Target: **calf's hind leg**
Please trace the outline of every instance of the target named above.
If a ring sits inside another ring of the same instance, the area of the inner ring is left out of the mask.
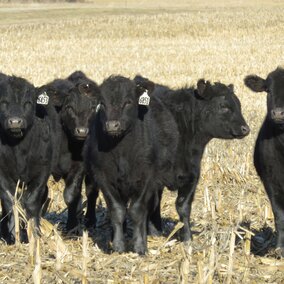
[[[275,180],[272,182],[264,182],[264,185],[267,193],[270,200],[274,216],[275,227],[276,231],[276,235],[277,241],[276,246],[280,251],[281,256],[284,257],[284,192],[283,183],[284,181],[278,182]]]
[[[96,182],[94,180],[93,181],[89,175],[86,175],[85,180],[86,187],[87,203],[86,221],[86,225],[88,228],[95,227],[96,225],[96,203],[98,195],[98,191]]]
[[[15,241],[15,226],[13,210],[13,204],[11,200],[3,200],[2,198],[1,203],[2,207],[1,226],[1,235],[3,239],[8,243],[6,244],[13,244]]]
[[[148,235],[156,236],[160,236],[162,233],[162,228],[161,209],[161,202],[163,190],[158,190],[154,195],[154,196],[151,200],[150,206],[150,210],[148,220]]]
[[[41,236],[40,227],[40,222],[42,205],[43,205],[47,197],[48,192],[47,189],[46,184],[48,179],[48,175],[47,177],[42,177],[41,176],[39,180],[34,180],[27,185],[27,190],[24,192],[23,197],[23,204],[27,214],[27,218],[29,219],[33,218],[35,227],[35,232],[37,236]]]
[[[76,227],[78,224],[78,218],[80,215],[82,211],[82,203],[81,194],[83,178],[83,172],[82,165],[74,164],[71,169],[66,178],[65,179],[64,200],[67,206],[68,210],[68,216],[66,228],[68,232],[69,231]]]
[[[176,201],[176,208],[180,218],[180,221],[184,224],[183,231],[183,241],[186,242],[192,239],[192,234],[190,226],[190,218],[191,208],[198,180],[198,176],[195,175],[190,173],[191,174],[187,175],[178,176],[180,186],[178,188],[178,195]]]

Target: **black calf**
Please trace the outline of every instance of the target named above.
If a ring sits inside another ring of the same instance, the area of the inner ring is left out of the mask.
[[[169,153],[171,151],[175,152],[176,146],[175,138],[178,134],[176,125],[170,113],[163,105],[158,98],[152,98],[153,83],[148,81],[137,84],[132,80],[119,76],[112,76],[106,79],[100,87],[100,108],[93,122],[86,142],[85,157],[88,173],[95,177],[99,187],[102,191],[110,213],[114,231],[113,246],[114,251],[122,252],[126,250],[123,228],[126,212],[128,212],[133,222],[133,250],[140,254],[145,254],[147,247],[146,221],[152,205],[151,201],[157,190],[166,182],[162,180],[165,172],[170,172],[173,166],[173,160]]]
[[[95,82],[86,77],[86,75],[80,71],[76,71],[69,76],[66,80],[56,80],[47,85],[56,91],[51,98],[58,111],[61,120],[62,130],[62,135],[59,164],[53,174],[56,179],[63,178],[65,182],[64,199],[68,209],[67,230],[71,230],[78,225],[78,218],[81,212],[81,192],[82,184],[85,174],[82,156],[82,150],[87,136],[89,132],[89,120],[95,112],[97,104],[97,96],[98,88]],[[88,206],[86,216],[88,226],[95,225],[96,220],[95,215],[95,211],[97,192],[95,185],[90,178],[86,178],[86,191],[88,199]]]
[[[258,174],[262,181],[271,203],[274,215],[277,238],[277,246],[280,250],[281,255],[284,256],[284,177],[283,173],[284,169],[284,69],[279,68],[268,74],[267,79],[262,79],[261,77],[254,75],[247,76],[244,81],[246,86],[255,92],[267,92],[267,114],[258,135],[255,147],[254,156],[254,164]]]
[[[201,161],[205,147],[210,140],[214,138],[229,139],[242,138],[249,134],[249,129],[242,115],[240,102],[234,93],[232,85],[227,86],[221,83],[216,83],[212,84],[203,80],[199,80],[197,84],[197,89],[191,88],[187,88],[176,90],[172,90],[164,86],[157,85],[155,90],[152,96],[161,99],[173,116],[178,127],[179,132],[179,136],[176,136],[178,147],[177,154],[173,153],[170,155],[175,155],[174,179],[165,184],[171,190],[178,189],[178,196],[176,202],[176,208],[182,223],[184,223],[183,234],[184,241],[191,239],[190,220],[191,207],[199,178]],[[150,217],[150,227],[152,231],[161,231],[161,225],[160,206],[158,205],[155,211]],[[136,81],[143,81],[144,78],[137,76]]]
[[[27,187],[22,196],[22,203],[28,218],[34,218],[37,231],[39,234],[40,216],[41,208],[47,196],[47,189],[46,184],[53,167],[57,160],[58,156],[56,149],[58,146],[56,138],[50,138],[57,135],[59,128],[59,123],[57,115],[53,107],[49,105],[42,105],[39,98],[48,96],[42,89],[36,89],[34,86],[24,79],[13,76],[0,76],[0,174],[1,178],[0,191],[0,195],[2,207],[1,232],[4,239],[9,243],[13,243],[15,239],[14,216],[12,210],[14,202],[13,198],[15,194],[16,185],[19,179]]]

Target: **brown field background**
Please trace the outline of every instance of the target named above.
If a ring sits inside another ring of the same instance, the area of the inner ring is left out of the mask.
[[[33,260],[33,246],[26,244],[8,246],[0,241],[0,283],[60,283],[141,283],[284,283],[284,261],[276,258],[272,249],[274,224],[269,203],[253,167],[252,154],[256,136],[266,111],[266,95],[253,93],[244,87],[243,79],[246,75],[254,73],[264,77],[272,70],[284,63],[284,1],[208,1],[168,1],[119,1],[85,1],[79,4],[52,4],[24,3],[33,1],[1,1],[0,8],[0,71],[25,77],[38,86],[59,77],[65,77],[79,68],[99,83],[110,74],[120,74],[131,77],[139,73],[159,83],[174,87],[195,84],[199,78],[235,84],[236,93],[241,101],[244,115],[251,129],[251,134],[243,140],[233,141],[214,140],[208,145],[203,160],[202,173],[192,210],[193,242],[185,247],[175,238],[169,238],[170,232],[180,225],[174,207],[175,193],[165,191],[162,208],[166,233],[161,237],[148,237],[149,254],[143,258],[132,253],[110,254],[106,242],[110,229],[104,205],[99,204],[99,228],[83,241],[81,237],[67,238],[58,236],[57,223],[66,221],[66,213],[62,195],[63,183],[50,182],[50,204],[38,250],[39,258]]]

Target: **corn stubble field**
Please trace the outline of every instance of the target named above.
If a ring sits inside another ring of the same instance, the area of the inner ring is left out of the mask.
[[[193,205],[192,220],[194,238],[191,244],[183,245],[174,234],[181,227],[174,206],[176,193],[165,191],[162,206],[162,213],[164,220],[164,234],[160,237],[148,237],[149,253],[143,258],[133,253],[110,254],[110,239],[111,231],[106,208],[102,198],[98,203],[98,228],[80,237],[63,236],[61,232],[67,217],[62,195],[64,184],[50,180],[50,204],[42,224],[43,237],[39,240],[31,240],[30,244],[17,244],[10,247],[0,241],[0,283],[93,283],[281,283],[284,278],[284,261],[276,258],[273,248],[274,236],[274,224],[269,202],[253,167],[252,156],[255,140],[266,110],[266,94],[255,94],[244,87],[243,76],[253,73],[263,76],[284,62],[284,5],[279,1],[228,1],[214,1],[214,5],[208,0],[198,4],[192,0],[162,1],[145,1],[98,1],[94,3],[71,4],[0,4],[0,71],[25,77],[38,86],[59,77],[65,77],[78,68],[99,83],[110,74],[121,74],[132,78],[137,72],[157,82],[174,87],[195,84],[199,78],[235,84],[235,90],[241,101],[244,115],[251,129],[251,134],[243,140],[227,141],[210,141],[203,159],[202,173]]]

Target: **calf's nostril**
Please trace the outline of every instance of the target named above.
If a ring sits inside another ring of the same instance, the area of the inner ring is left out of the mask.
[[[250,130],[248,126],[243,126],[242,125],[241,130],[243,134],[247,134],[251,131]]]
[[[106,122],[106,127],[108,131],[117,131],[119,130],[121,125],[119,121],[115,120],[111,121]]]
[[[119,122],[115,122],[114,124],[114,128],[117,129],[119,128],[120,124]]]

